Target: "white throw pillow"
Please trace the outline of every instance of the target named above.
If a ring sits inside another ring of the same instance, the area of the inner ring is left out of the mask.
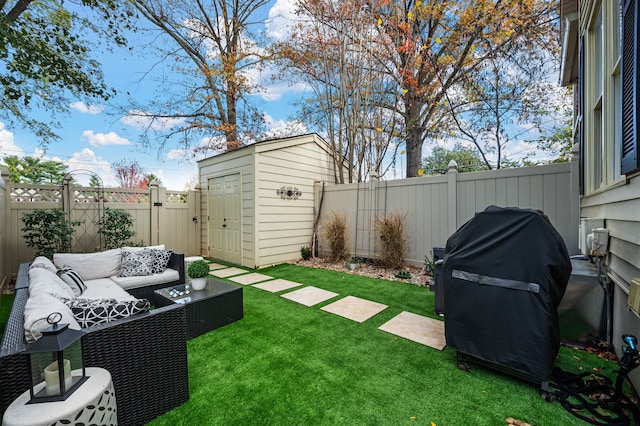
[[[61,268],[66,265],[74,269],[79,273],[83,280],[88,280],[113,276],[118,274],[120,269],[121,253],[121,249],[118,248],[96,253],[56,253],[53,257],[53,261],[57,268]]]
[[[43,268],[34,268],[29,270],[29,295],[31,296],[35,294],[47,294],[59,299],[62,298],[75,298],[75,295],[71,288],[59,277],[55,273]]]
[[[65,265],[64,267],[57,272],[57,274],[71,289],[76,297],[81,296],[87,287],[82,278],[77,271],[70,267]]]

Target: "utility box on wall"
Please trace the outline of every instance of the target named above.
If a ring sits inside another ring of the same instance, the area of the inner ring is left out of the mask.
[[[589,250],[588,235],[592,233],[594,229],[604,228],[604,218],[580,218],[579,242],[578,240],[580,252],[584,255],[588,256],[590,255]]]

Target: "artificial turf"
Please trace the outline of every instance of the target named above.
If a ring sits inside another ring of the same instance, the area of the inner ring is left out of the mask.
[[[404,283],[372,279],[351,274],[291,265],[279,265],[261,270],[263,274],[311,285],[338,293],[338,297],[312,307],[297,304],[272,293],[248,286],[244,287],[244,319],[188,341],[190,401],[153,421],[151,425],[298,425],[390,425],[417,424],[456,425],[460,424],[491,425],[505,424],[505,418],[512,417],[537,425],[581,425],[585,423],[564,410],[558,402],[548,403],[540,398],[538,386],[474,364],[470,373],[457,369],[455,350],[440,351],[379,331],[378,327],[402,311],[433,317],[434,295],[428,288]],[[390,305],[386,310],[363,323],[359,323],[319,310],[323,306],[347,294]],[[597,370],[605,374],[613,375],[618,365],[585,352],[562,347],[555,365],[572,372]]]

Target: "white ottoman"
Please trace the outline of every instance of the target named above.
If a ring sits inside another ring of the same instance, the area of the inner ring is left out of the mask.
[[[94,367],[86,367],[86,373],[89,379],[64,401],[27,404],[30,398],[30,394],[28,390],[18,397],[8,408],[5,412],[2,421],[3,426],[41,426],[71,424],[83,424],[118,425],[116,399],[110,373],[106,370]],[[44,382],[36,387],[36,392],[45,386]]]

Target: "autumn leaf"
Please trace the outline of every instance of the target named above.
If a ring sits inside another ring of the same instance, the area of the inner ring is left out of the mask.
[[[418,176],[423,176],[424,172],[424,170],[422,169],[418,169]]]
[[[382,25],[383,22],[381,18],[378,18],[377,23],[378,25]]]
[[[441,42],[442,44],[442,41],[440,37],[436,37],[435,40],[435,42],[440,44]]]

